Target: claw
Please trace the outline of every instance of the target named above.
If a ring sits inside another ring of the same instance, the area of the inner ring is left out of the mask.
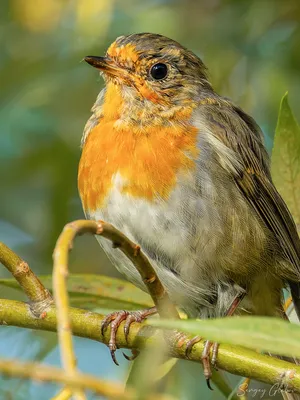
[[[134,349],[131,350],[132,354],[131,356],[126,355],[123,351],[122,353],[125,359],[129,361],[132,361],[136,359],[140,352],[138,350]]]
[[[210,359],[210,350],[213,345],[214,347],[214,343],[210,342],[211,341],[206,341],[204,347],[201,357],[204,373],[205,378],[207,382],[208,387],[210,387],[210,380],[212,375]]]
[[[104,336],[104,332],[106,329],[117,316],[117,314],[119,313],[115,312],[108,315],[104,319],[101,324],[101,335]]]
[[[200,342],[203,339],[199,336],[195,336],[194,338],[190,339],[187,343],[185,353],[185,354],[188,359],[190,355],[193,347],[196,343]]]
[[[204,377],[205,377],[207,385],[210,390],[213,390],[210,383],[210,380],[212,376],[211,366],[217,369],[217,363],[219,344],[210,342],[211,341],[206,341],[203,350],[201,357],[203,368]],[[227,316],[233,315],[235,311],[243,299],[246,294],[246,291],[242,291],[236,295],[236,296],[233,300],[228,310],[225,314]],[[186,358],[190,358],[191,352],[194,345],[199,342],[203,338],[197,336],[187,341],[185,352]],[[181,347],[185,341],[185,336],[181,334],[178,335],[178,340],[176,340],[177,346]],[[210,362],[210,351],[212,347],[212,356]]]
[[[208,388],[213,391],[213,389],[210,383],[210,379],[206,379],[206,383]]]
[[[110,324],[110,339],[108,345],[111,355],[113,361],[116,365],[120,365],[119,364],[116,358],[115,353],[117,349],[116,340],[116,334],[119,327],[122,322],[125,321],[124,330],[125,337],[127,342],[131,324],[134,322],[141,322],[147,317],[156,313],[156,309],[157,308],[153,307],[147,310],[131,312],[123,310],[118,312],[114,312],[106,316],[106,318],[102,321],[101,326],[101,333],[104,337],[104,333]],[[134,360],[140,352],[133,350],[132,352],[132,356],[128,356],[123,353],[124,357],[128,360]]]
[[[104,332],[109,325],[111,325],[111,330],[109,343],[108,345],[113,362],[118,366],[119,366],[119,364],[116,358],[115,353],[117,349],[116,342],[116,335],[118,328],[120,325],[122,321],[126,320],[128,313],[127,311],[122,310],[122,311],[109,314],[102,322],[101,325],[101,333],[103,337],[104,333]]]
[[[210,349],[212,345],[212,343],[208,341],[206,341],[204,347],[201,357],[202,362],[204,371],[204,374],[206,381],[209,381],[212,375],[210,365]]]
[[[214,368],[216,367],[218,351],[219,344],[206,341],[204,347],[201,357],[201,359],[203,367],[204,376],[206,380],[207,385],[210,390],[213,390],[210,383],[211,375],[212,377],[211,364]],[[193,347],[196,343],[197,343],[202,340],[202,338],[198,336],[196,336],[188,341],[186,347],[185,354],[188,359],[190,355]],[[212,358],[210,363],[210,350],[212,346]]]
[[[116,358],[115,352],[116,350],[110,348],[110,352],[111,356],[112,359],[115,364],[115,365],[119,366],[119,364]]]
[[[213,343],[212,354],[212,356],[211,363],[215,370],[219,370],[217,368],[217,361],[218,355],[219,343],[215,343],[217,342]]]
[[[142,320],[141,318],[137,319],[135,315],[131,314],[129,314],[126,319],[124,327],[124,333],[126,341],[127,343],[131,324],[134,322],[141,322]]]

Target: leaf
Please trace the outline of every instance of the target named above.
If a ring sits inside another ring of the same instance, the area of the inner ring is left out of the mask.
[[[132,310],[141,309],[154,306],[150,296],[130,283],[116,278],[90,274],[69,274],[67,285],[71,303],[74,306],[81,306],[89,309],[102,308],[113,310],[117,310],[121,309]],[[17,282],[13,279],[0,279],[0,284],[9,287],[21,290],[21,289]],[[47,289],[52,290],[52,276],[40,276],[39,278]]]
[[[192,335],[199,335],[218,343],[224,343],[243,346],[255,350],[265,351],[275,354],[297,357],[300,357],[300,326],[292,323],[275,318],[267,317],[242,316],[240,317],[235,317],[206,320],[167,320],[153,319],[150,324],[158,327],[174,329],[186,332]]]
[[[276,129],[272,154],[272,168],[271,166],[273,180],[275,185],[287,204],[296,224],[300,224],[300,128],[290,108],[288,101],[288,95],[286,92],[281,101],[277,125]]]

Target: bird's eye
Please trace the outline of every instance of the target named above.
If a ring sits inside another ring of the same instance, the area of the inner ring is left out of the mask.
[[[166,64],[162,63],[158,63],[154,65],[153,65],[150,71],[150,75],[156,80],[160,80],[166,77],[168,72],[168,69]]]

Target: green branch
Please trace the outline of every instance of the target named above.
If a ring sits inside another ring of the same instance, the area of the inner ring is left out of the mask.
[[[50,293],[44,286],[38,278],[33,272],[30,268],[28,264],[9,248],[4,243],[0,242],[0,261],[8,270],[13,276],[19,284],[30,301],[34,303],[39,303],[42,305],[40,309],[45,308],[52,302],[52,300]]]
[[[69,374],[58,368],[33,362],[23,362],[14,360],[0,359],[0,372],[9,377],[17,377],[34,380],[41,382],[47,382],[61,384],[78,391],[89,390],[99,395],[105,396],[107,398],[117,400],[133,400],[138,398],[138,395],[133,388],[126,388],[125,392],[122,385],[118,383],[100,379],[91,375],[78,372],[74,372],[73,374]],[[145,400],[174,400],[172,396],[146,394]]]
[[[247,377],[270,384],[282,383],[282,376],[285,376],[287,371],[293,371],[293,378],[288,381],[289,389],[300,392],[300,367],[294,365],[287,362],[264,355],[259,354],[254,351],[239,347],[225,345],[220,345],[218,356],[218,367],[233,374]],[[27,304],[21,302],[10,300],[0,300],[0,324],[40,330],[56,331],[56,311],[54,305],[49,308],[43,319],[34,318],[31,313]],[[70,308],[70,317],[73,335],[87,338],[108,344],[110,333],[109,328],[105,333],[103,338],[100,331],[100,326],[104,316],[96,313],[74,308]],[[124,324],[121,324],[117,334],[117,341],[118,347],[132,349],[141,348],[147,345],[160,343],[161,337],[158,337],[156,329],[150,326],[150,323],[137,324],[132,323],[127,343],[123,331]],[[173,336],[169,335],[168,348],[169,355],[176,358],[186,359],[185,351],[188,335],[185,342],[179,347]],[[203,342],[201,341],[195,345],[189,359],[201,363],[201,356],[203,349]]]

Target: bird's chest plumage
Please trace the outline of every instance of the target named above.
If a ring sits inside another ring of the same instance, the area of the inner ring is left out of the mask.
[[[168,127],[161,128],[155,127],[146,129],[142,132],[136,132],[129,127],[123,128],[115,128],[116,123],[112,121],[102,121],[90,134],[85,144],[79,168],[79,189],[85,210],[95,210],[105,205],[110,194],[117,182],[117,176],[122,177],[122,184],[118,187],[123,194],[153,202],[156,198],[167,199],[177,180],[177,174],[183,171],[191,171],[195,166],[194,158],[197,154],[196,139],[197,130],[191,126],[185,129]]]

